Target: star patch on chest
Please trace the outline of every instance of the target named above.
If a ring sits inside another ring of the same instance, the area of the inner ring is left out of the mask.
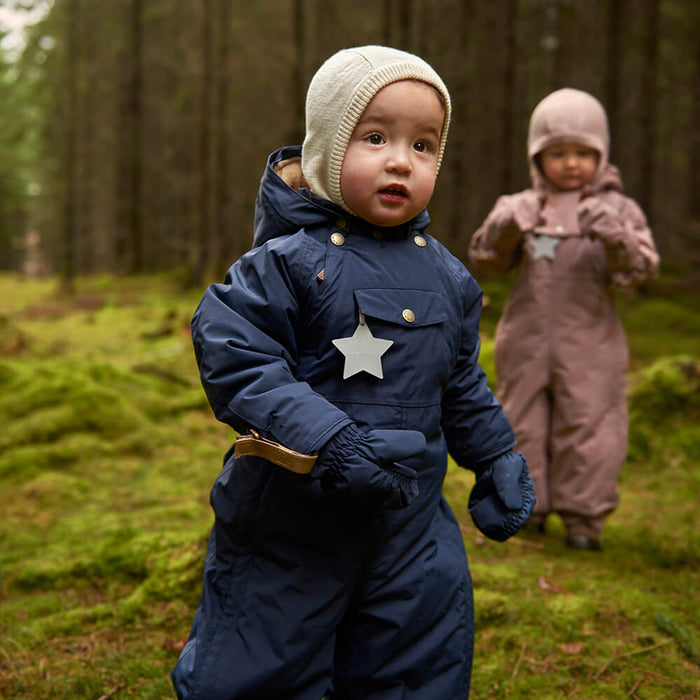
[[[364,371],[380,379],[384,378],[383,373],[381,357],[393,343],[393,341],[374,337],[365,322],[364,316],[360,314],[360,321],[353,335],[349,337],[332,340],[333,345],[345,356],[343,379],[346,379],[360,372]]]
[[[546,235],[537,235],[529,242],[534,260],[544,258],[554,260],[555,256],[555,250],[561,240],[558,238]]]

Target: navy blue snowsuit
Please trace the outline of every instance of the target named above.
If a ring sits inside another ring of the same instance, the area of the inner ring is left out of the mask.
[[[228,454],[210,495],[215,518],[206,558],[203,590],[190,637],[172,674],[178,697],[210,700],[251,698],[309,700],[442,700],[467,698],[473,647],[473,611],[471,581],[459,526],[441,493],[449,450],[459,464],[470,468],[512,448],[514,435],[477,362],[482,291],[463,265],[424,230],[430,221],[426,210],[401,228],[380,230],[303,189],[293,190],[274,171],[274,163],[301,154],[297,146],[276,151],[268,161],[256,204],[254,248],[231,267],[224,283],[209,287],[192,320],[194,345],[204,387],[217,417],[242,433],[250,428],[300,453],[314,453],[340,429],[353,422],[363,429],[412,429],[425,434],[427,451],[410,465],[419,473],[419,496],[407,508],[384,511],[341,495],[324,492],[317,480],[291,473],[259,457]],[[344,357],[331,341],[353,335],[361,312],[374,336],[394,342],[382,357],[383,379],[362,372],[343,380]],[[405,320],[405,309],[413,311],[414,321]]]

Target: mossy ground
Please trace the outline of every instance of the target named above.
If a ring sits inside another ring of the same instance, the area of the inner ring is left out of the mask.
[[[0,699],[173,698],[168,676],[187,635],[198,597],[205,544],[212,518],[207,496],[233,432],[215,422],[199,384],[189,338],[189,319],[201,293],[183,294],[170,279],[158,278],[96,278],[80,280],[73,295],[60,295],[55,280],[31,281],[7,274],[0,277],[0,667]],[[501,545],[486,540],[473,528],[464,509],[473,480],[470,473],[451,465],[445,491],[461,523],[474,579],[477,629],[472,698],[682,699],[700,697],[700,631],[697,614],[700,556],[698,517],[700,438],[700,311],[662,285],[644,295],[624,295],[620,304],[632,350],[630,456],[621,476],[621,503],[606,527],[603,553],[575,552],[564,548],[561,522],[554,520],[545,536],[524,533]],[[506,287],[488,284],[481,358],[492,376],[492,334]]]

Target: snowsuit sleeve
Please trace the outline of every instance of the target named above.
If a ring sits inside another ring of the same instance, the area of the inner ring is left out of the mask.
[[[600,239],[605,247],[607,264],[615,285],[628,286],[641,283],[655,278],[658,274],[659,264],[659,256],[644,213],[634,200],[617,192],[610,192],[582,199],[579,207],[579,220],[582,233],[591,235]]]
[[[459,353],[442,402],[442,424],[449,452],[459,465],[480,472],[482,467],[497,456],[513,448],[516,442],[511,426],[500,404],[487,385],[487,378],[478,361],[480,343],[478,330],[481,313],[482,293],[473,278],[468,278],[464,295],[465,305]]]
[[[471,238],[469,252],[470,261],[482,272],[505,273],[518,264],[522,250],[524,233],[531,230],[537,225],[542,205],[541,196],[534,190],[530,189],[514,194],[500,196],[481,226]]]
[[[263,435],[301,453],[309,454],[316,451],[344,426],[352,422],[348,416],[303,382],[296,380],[294,370],[298,358],[296,330],[300,327],[300,301],[310,272],[304,268],[305,252],[302,242],[286,247],[282,238],[249,252],[231,267],[223,284],[214,284],[207,289],[192,319],[192,337],[203,386],[216,416],[240,433],[253,426]],[[294,234],[303,242],[304,234]]]

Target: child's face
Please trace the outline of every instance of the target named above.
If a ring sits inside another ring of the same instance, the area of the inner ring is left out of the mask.
[[[576,143],[561,143],[544,148],[539,157],[541,168],[547,180],[559,190],[569,190],[578,189],[591,180],[595,174],[599,160],[599,154],[595,149]]]
[[[385,86],[373,97],[356,126],[347,148],[340,175],[340,185],[343,198],[351,210],[364,219],[377,226],[396,226],[411,220],[427,205],[434,188],[440,139],[444,118],[443,106],[435,90],[428,84],[412,80],[403,80]]]

